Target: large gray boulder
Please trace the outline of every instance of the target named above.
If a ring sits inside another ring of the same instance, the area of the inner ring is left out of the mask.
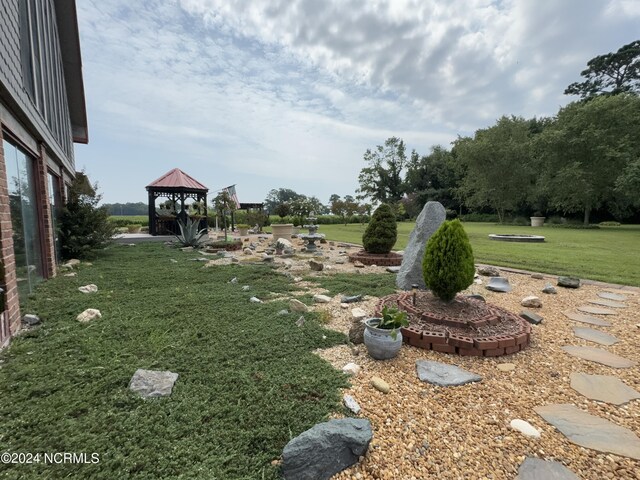
[[[410,290],[413,284],[417,284],[422,289],[426,288],[423,276],[422,267],[423,258],[427,241],[446,219],[446,214],[444,206],[438,202],[431,201],[426,203],[417,219],[416,224],[409,237],[408,243],[405,249],[403,258],[400,270],[396,278],[396,284],[399,289]]]
[[[333,420],[318,424],[291,440],[284,448],[282,456],[282,472],[285,480],[325,480],[357,462],[360,456],[365,454],[372,437],[371,424],[367,419],[360,419],[346,418]]]

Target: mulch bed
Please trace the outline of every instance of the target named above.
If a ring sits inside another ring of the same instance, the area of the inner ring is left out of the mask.
[[[359,251],[349,255],[349,261],[353,263],[358,261],[365,265],[390,266],[401,266],[403,256],[393,252],[386,254],[379,254],[369,253],[364,250]]]

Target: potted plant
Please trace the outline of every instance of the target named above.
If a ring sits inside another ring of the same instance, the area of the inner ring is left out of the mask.
[[[238,231],[240,236],[246,236],[248,235],[248,231],[250,227],[248,224],[238,224],[237,227]]]
[[[402,334],[399,329],[409,325],[407,317],[407,313],[396,308],[390,308],[386,306],[382,310],[382,316],[367,319],[365,323],[364,342],[369,354],[372,358],[380,360],[394,358],[400,350],[402,343]]]
[[[544,225],[545,217],[542,212],[538,211],[536,211],[530,218],[532,228],[533,227],[541,227]]]
[[[277,242],[278,238],[283,238],[290,239],[293,232],[293,224],[289,223],[282,223],[278,224],[271,224],[271,227],[273,236],[273,240]],[[283,222],[285,217],[289,214],[291,210],[289,204],[285,203],[283,203],[276,205],[275,212],[281,219]]]

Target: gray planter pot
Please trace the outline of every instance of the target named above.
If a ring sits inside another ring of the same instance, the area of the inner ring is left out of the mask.
[[[380,360],[394,358],[398,353],[402,345],[402,334],[400,329],[396,329],[396,337],[394,341],[392,334],[393,330],[376,328],[376,325],[380,322],[381,318],[370,318],[365,321],[364,342],[370,356],[375,359]]]

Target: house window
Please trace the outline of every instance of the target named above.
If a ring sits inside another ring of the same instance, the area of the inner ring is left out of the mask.
[[[59,226],[59,220],[62,207],[62,203],[60,187],[60,178],[50,172],[48,174],[48,182],[49,202],[51,210],[51,225],[54,239],[56,263],[60,263],[61,258],[60,253]]]
[[[43,266],[38,214],[34,160],[20,149],[5,140],[3,144],[5,158],[8,190],[13,234],[13,241],[19,297],[23,300],[26,295],[32,292],[36,284],[43,279]]]

